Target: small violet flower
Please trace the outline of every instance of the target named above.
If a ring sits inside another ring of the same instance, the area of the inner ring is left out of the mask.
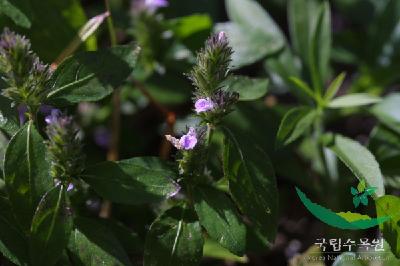
[[[224,31],[220,31],[218,34],[218,41],[222,43],[222,42],[225,43],[227,42],[227,37],[225,32]]]
[[[171,136],[172,135],[166,135],[166,139],[172,143],[177,149],[182,150],[189,150],[193,149],[196,145],[198,141],[197,139],[197,135],[195,129],[192,127],[190,127],[188,133],[184,135],[179,139],[176,138]]]
[[[195,110],[197,114],[201,113],[202,112],[206,112],[211,110],[214,109],[215,105],[213,101],[209,98],[201,98],[197,100],[196,99],[195,106]]]
[[[158,9],[156,8],[164,7],[168,6],[168,1],[166,0],[145,0],[145,3],[146,7],[150,9],[151,10]]]
[[[58,109],[52,109],[50,113],[51,114],[45,117],[45,121],[48,125],[56,123],[61,115],[61,111]]]

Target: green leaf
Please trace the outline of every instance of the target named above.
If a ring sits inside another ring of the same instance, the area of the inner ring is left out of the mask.
[[[288,111],[283,118],[279,127],[277,135],[276,143],[276,147],[281,147],[289,144],[296,140],[304,134],[312,125],[314,121],[317,116],[317,112],[309,107],[297,107]]]
[[[203,256],[206,257],[227,261],[243,263],[247,263],[248,262],[248,258],[246,256],[240,257],[231,253],[231,252],[220,245],[215,241],[211,239],[207,238],[205,241],[203,249]]]
[[[341,74],[340,74],[332,81],[327,89],[324,97],[325,101],[329,101],[328,102],[335,96],[339,89],[341,85],[342,85],[346,75],[343,71]]]
[[[251,30],[238,24],[230,22],[220,23],[216,24],[215,28],[215,32],[224,31],[228,37],[230,46],[232,47],[234,52],[232,58],[231,67],[235,69],[251,64],[260,60],[268,55],[278,51],[280,48],[281,50],[283,44],[279,41],[270,37],[262,35],[259,31]]]
[[[284,36],[277,25],[265,10],[254,0],[226,0],[225,3],[227,10],[228,16],[232,22],[217,24],[216,31],[226,31],[230,44],[233,48],[234,52],[232,59],[232,66],[238,68],[255,62],[266,56],[274,53],[283,48],[285,41]]]
[[[20,128],[20,124],[19,120],[17,116],[17,112],[16,108],[12,106],[12,101],[7,98],[0,96],[0,127],[4,132],[10,136],[14,135],[18,130]]]
[[[0,0],[0,14],[4,14],[13,20],[13,22],[19,26],[27,28],[31,28],[31,22],[29,18],[23,13],[23,11],[18,8],[19,7],[14,5],[8,0]]]
[[[78,218],[74,221],[77,228],[72,233],[68,244],[68,248],[70,252],[70,257],[73,262],[73,265],[80,266],[95,266],[102,265],[125,266],[130,266],[132,265],[127,255],[118,240],[108,228],[95,220],[86,218]]]
[[[30,39],[32,43],[32,48],[45,63],[52,63],[74,38],[79,30],[86,22],[87,18],[79,0],[65,0],[61,1],[45,0],[38,1],[34,0],[8,0],[29,16],[30,21],[32,25],[29,29],[19,28],[9,24],[8,21],[0,21],[0,28],[7,26]],[[96,39],[92,37],[86,43],[86,48],[92,50],[96,50]]]
[[[168,210],[153,222],[147,235],[145,247],[144,260],[144,266],[173,266],[177,265],[184,266],[198,265],[202,259],[203,241],[201,227],[194,212],[191,210],[181,207],[174,207]]]
[[[309,66],[313,83],[315,89],[322,89],[322,85],[328,73],[329,62],[330,58],[331,44],[331,21],[330,19],[331,15],[329,3],[328,1],[323,1],[320,5],[319,16],[316,24],[313,33],[310,46],[309,62]]]
[[[379,197],[384,195],[384,187],[382,174],[379,165],[376,160],[373,154],[366,148],[356,141],[340,135],[335,135],[334,140],[332,144],[328,146],[353,173],[360,181],[364,180],[367,186],[372,187],[376,187],[377,189],[374,195]]]
[[[174,35],[193,51],[200,49],[204,41],[210,33],[212,25],[212,20],[208,14],[193,14],[193,15],[177,18],[169,21],[169,26],[174,33]]]
[[[309,0],[292,0],[288,2],[288,15],[290,35],[294,47],[299,56],[302,58],[303,62],[308,69],[313,82],[314,89],[320,89],[322,82],[327,75],[329,58],[330,58],[331,40],[330,9],[327,1]]]
[[[51,90],[47,97],[46,103],[56,105],[67,105],[77,103],[83,101],[97,101],[107,96],[116,88],[121,85],[132,72],[138,55],[139,49],[129,45],[125,46],[118,46],[110,49],[93,52],[86,52],[75,55],[67,59],[57,68],[52,77],[50,83]]]
[[[192,191],[195,204],[195,208],[201,224],[206,230],[211,238],[218,242],[222,246],[226,248],[233,253],[240,256],[244,254],[246,238],[246,229],[236,209],[236,208],[227,195],[220,191],[211,187],[199,186]]]
[[[289,79],[292,84],[294,85],[304,93],[310,97],[312,99],[316,99],[316,95],[315,97],[313,90],[309,87],[309,85],[300,79],[295,77],[290,77]]]
[[[378,119],[382,123],[386,126],[400,134],[400,93],[393,93],[388,95],[379,103],[372,107],[371,111]]]
[[[28,261],[28,248],[27,241],[25,236],[18,226],[18,224],[14,217],[13,212],[9,200],[5,198],[0,196],[0,251],[4,256],[15,264],[20,265],[26,265]]]
[[[54,265],[60,258],[64,249],[67,245],[72,230],[73,224],[71,209],[68,205],[65,186],[59,185],[45,194],[38,206],[33,219],[31,229],[30,249],[31,265]]]
[[[359,196],[355,196],[354,198],[353,196],[353,203],[355,207],[355,208],[359,208],[358,207],[360,203],[360,197]]]
[[[134,254],[143,253],[143,242],[144,242],[138,235],[138,234],[120,222],[116,220],[108,219],[104,219],[99,221],[100,222],[106,227],[113,232],[113,233],[117,238],[126,251],[129,255]]]
[[[278,219],[278,191],[273,168],[269,158],[259,147],[250,142],[243,139],[238,142],[230,131],[225,130],[224,157],[224,173],[229,181],[229,189],[235,202],[250,221],[252,227],[258,236],[266,246],[272,244],[276,235]]]
[[[294,49],[304,62],[308,62],[309,58],[309,48],[311,39],[313,34],[313,30],[317,22],[319,12],[318,11],[319,4],[317,0],[289,0],[288,3],[288,18],[290,34],[290,38],[293,44]]]
[[[11,203],[17,218],[25,230],[30,228],[32,218],[36,207],[43,194],[44,194],[53,187],[53,181],[49,174],[49,165],[45,157],[46,149],[42,138],[35,128],[31,120],[21,128],[12,138],[7,147],[4,162],[4,178]]]
[[[178,176],[168,163],[161,160],[155,157],[137,157],[131,159],[115,162],[110,161],[97,164],[86,169],[82,177],[98,194],[105,198],[117,203],[132,204],[138,204],[159,202],[175,194],[179,190],[179,186],[173,180]]]
[[[230,20],[239,25],[251,31],[258,32],[261,38],[263,35],[264,37],[275,41],[276,47],[280,46],[278,49],[282,48],[285,41],[284,36],[279,27],[270,16],[262,7],[257,1],[251,0],[226,0],[225,3],[228,16]],[[265,43],[265,47],[271,44]]]
[[[253,79],[248,77],[242,76],[232,76],[225,81],[225,85],[227,86],[227,90],[234,91],[239,93],[239,100],[246,101],[254,100],[258,99],[262,97],[266,94],[269,83],[268,79]]]
[[[400,258],[400,207],[399,209],[400,203],[400,198],[395,196],[390,195],[386,195],[379,198],[375,201],[377,213],[377,216],[380,217],[389,216],[390,220],[380,224],[380,229],[383,235],[383,236],[390,246],[392,251],[397,258]]]
[[[355,107],[373,104],[381,101],[381,98],[376,96],[371,95],[364,93],[356,93],[352,94],[348,94],[343,96],[340,96],[332,100],[328,105],[328,107],[333,109],[340,108]]]
[[[357,189],[353,187],[351,187],[351,194],[355,196],[356,195],[359,193]]]

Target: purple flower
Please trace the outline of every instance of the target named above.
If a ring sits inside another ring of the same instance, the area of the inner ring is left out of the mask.
[[[69,183],[67,188],[67,192],[69,192],[74,189],[74,184],[73,183]]]
[[[225,32],[224,31],[220,31],[218,34],[218,41],[221,42],[225,42],[223,43],[227,42],[227,37]]]
[[[94,140],[96,144],[102,148],[107,149],[109,146],[111,137],[111,133],[110,132],[107,128],[103,127],[97,127],[94,131]]]
[[[28,110],[27,106],[24,104],[22,104],[18,106],[17,111],[18,109],[19,120],[21,125],[23,125],[26,121],[26,113]]]
[[[145,0],[145,6],[150,10],[155,10],[161,7],[165,7],[169,4],[167,0]]]
[[[193,149],[196,145],[198,141],[197,138],[196,130],[192,127],[190,127],[188,133],[184,135],[179,139],[176,138],[171,136],[172,135],[166,135],[166,139],[172,143],[177,149],[182,150],[189,150]]]
[[[195,109],[196,113],[206,112],[211,110],[214,109],[215,105],[213,101],[209,98],[201,98],[197,100],[196,99],[195,105]]]
[[[45,117],[45,121],[48,125],[56,123],[61,115],[62,115],[61,111],[58,109],[52,109],[50,115],[49,115]]]

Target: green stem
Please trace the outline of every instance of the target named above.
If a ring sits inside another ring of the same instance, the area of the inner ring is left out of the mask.
[[[117,41],[115,29],[112,17],[110,10],[109,0],[105,0],[105,2],[106,10],[110,13],[108,17],[107,18],[107,23],[110,39],[111,45],[112,47],[117,45]]]
[[[321,162],[323,169],[324,173],[329,177],[330,177],[330,173],[329,168],[327,164],[327,159],[325,155],[323,144],[321,144],[321,138],[324,132],[323,117],[323,109],[319,107],[318,108],[318,116],[314,124],[314,137],[317,144],[318,153],[319,161]]]

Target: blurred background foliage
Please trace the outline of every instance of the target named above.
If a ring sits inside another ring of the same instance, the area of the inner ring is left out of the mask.
[[[234,265],[241,262],[251,265],[302,265],[300,253],[307,252],[319,237],[346,238],[377,237],[377,230],[357,231],[340,231],[323,224],[311,216],[300,203],[293,187],[298,186],[309,193],[316,201],[334,210],[347,210],[352,208],[350,189],[356,182],[350,171],[331,156],[337,171],[336,178],[329,179],[318,159],[318,148],[309,130],[299,139],[281,149],[275,147],[276,137],[281,120],[288,110],[301,104],[312,105],[312,101],[295,80],[301,80],[316,89],[324,89],[342,72],[347,73],[337,94],[363,93],[384,99],[375,105],[343,104],[340,109],[329,109],[324,115],[325,130],[350,137],[368,146],[379,162],[384,177],[387,194],[399,195],[400,183],[400,96],[398,92],[400,75],[400,1],[396,0],[272,0],[268,1],[204,0],[170,0],[169,6],[158,10],[156,15],[136,14],[131,2],[126,0],[110,0],[111,12],[115,24],[118,44],[137,42],[142,48],[139,64],[134,73],[121,88],[121,112],[120,159],[136,156],[153,155],[173,159],[173,152],[163,139],[165,133],[181,134],[187,125],[194,122],[196,118],[187,115],[191,112],[191,84],[182,73],[187,73],[195,61],[196,52],[213,31],[225,30],[234,49],[232,66],[234,74],[255,78],[236,85],[241,92],[242,101],[225,122],[233,129],[242,133],[242,138],[251,138],[271,156],[276,173],[280,195],[280,210],[277,240],[269,251],[254,243],[254,251],[245,258],[236,257],[212,242],[206,243],[204,265]],[[14,22],[12,17],[0,16],[1,29],[6,26],[28,37],[32,42],[33,49],[47,64],[54,62],[89,18],[104,12],[104,2],[95,0],[12,0],[11,4],[27,16]],[[112,111],[111,96],[98,103],[81,103],[70,110],[79,121],[85,140],[85,150],[91,163],[104,160],[110,145],[110,122]],[[129,256],[140,262],[145,233],[161,206],[146,206],[136,207],[114,203],[111,220],[103,223],[118,237]],[[73,195],[73,201],[94,216],[98,214],[102,199],[93,191],[89,190],[82,194]],[[105,23],[78,50],[96,50],[110,45]],[[213,161],[216,166],[220,163],[221,140],[216,137]],[[258,101],[246,102],[247,89],[258,92]],[[374,209],[366,206],[362,212],[374,213]],[[6,0],[0,0],[0,7],[5,7]],[[393,263],[381,265],[400,265],[394,258]]]

